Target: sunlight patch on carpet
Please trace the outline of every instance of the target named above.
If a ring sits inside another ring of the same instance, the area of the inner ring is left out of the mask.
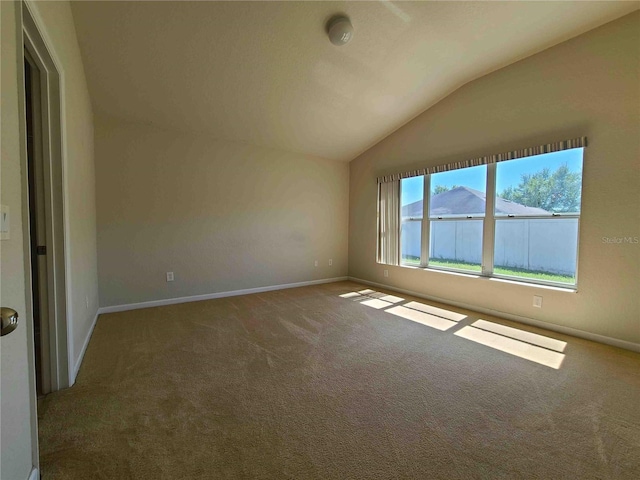
[[[441,317],[402,306],[395,306],[385,311],[392,314],[441,331],[445,331],[458,324],[456,322],[442,318]]]
[[[350,292],[339,295],[341,298],[350,299],[357,301],[361,301],[362,304],[376,308],[384,308],[390,305],[404,301],[405,299],[397,296],[376,291],[369,289],[368,289],[357,292]],[[387,304],[382,304],[378,302],[369,302],[373,299],[377,299]]]
[[[461,320],[465,319],[466,315],[420,303],[421,302],[410,301],[403,305],[399,305],[400,302],[405,302],[404,298],[397,296],[380,292],[370,289],[367,289],[356,292],[350,292],[339,295],[341,298],[350,299],[375,309],[385,309],[392,306],[386,312],[441,331],[445,331],[454,326]]]
[[[558,352],[562,352],[565,350],[567,343],[559,340],[525,331],[515,328],[509,327],[496,323],[483,320],[478,320],[472,324],[472,326],[480,329],[535,345],[544,348]]]
[[[379,296],[380,300],[386,301],[393,304],[398,303],[405,300],[403,298],[392,295],[385,295],[381,297],[380,298]]]
[[[340,295],[341,298],[358,298],[363,296],[362,294],[355,292],[351,292],[347,293]]]
[[[386,308],[393,305],[394,304],[378,299],[374,298],[366,301],[361,302],[362,305],[364,305],[377,309],[381,309]]]
[[[412,301],[404,305],[405,307],[409,308],[440,317],[451,321],[458,322],[468,317],[463,314],[440,308],[418,302]]]
[[[565,356],[564,354],[534,345],[512,338],[477,328],[473,326],[467,326],[454,333],[455,335],[472,341],[498,350],[551,368],[560,369]]]

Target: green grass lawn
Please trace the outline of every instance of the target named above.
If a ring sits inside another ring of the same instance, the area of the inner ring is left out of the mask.
[[[482,269],[480,264],[451,260],[437,259],[429,259],[429,266],[443,267],[448,268],[464,270],[475,272],[481,272]]]
[[[562,283],[569,284],[575,284],[575,276],[562,275],[541,271],[531,271],[519,268],[496,266],[493,273],[500,275],[511,276],[521,278],[528,278],[541,281]],[[445,259],[429,259],[429,266],[448,268],[473,272],[477,273],[481,272],[481,265],[472,263]],[[420,259],[412,256],[403,256],[403,264],[415,266],[420,266]]]
[[[420,259],[421,258],[412,256],[404,255],[402,258],[402,264],[404,264],[414,266],[419,266],[420,264]]]

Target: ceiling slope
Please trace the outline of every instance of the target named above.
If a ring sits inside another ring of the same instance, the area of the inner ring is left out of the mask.
[[[637,9],[637,2],[175,2],[73,2],[72,6],[87,79],[95,113],[174,130],[204,134],[223,139],[343,161],[350,160],[465,83]],[[343,48],[330,44],[323,27],[328,19],[338,11],[350,15],[355,31],[354,39]]]

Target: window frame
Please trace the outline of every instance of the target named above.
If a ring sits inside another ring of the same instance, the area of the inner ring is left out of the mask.
[[[407,263],[402,260],[402,238],[399,232],[400,266],[456,273],[485,278],[492,278],[526,284],[532,284],[559,288],[567,290],[578,291],[578,266],[580,242],[580,221],[582,210],[582,197],[580,201],[580,211],[576,213],[557,213],[553,212],[548,215],[497,215],[495,211],[497,167],[498,162],[486,163],[486,178],[485,209],[484,216],[478,215],[470,215],[457,217],[430,215],[431,190],[430,190],[432,173],[425,173],[419,176],[423,176],[423,214],[421,219],[406,221],[422,221],[420,259],[420,265]],[[512,276],[495,272],[495,236],[497,221],[545,219],[577,219],[576,251],[574,283],[557,282],[549,280],[543,280],[521,276]],[[431,226],[431,221],[452,221],[455,220],[482,220],[482,246],[481,271],[477,271],[446,267],[430,264],[429,257]],[[515,161],[538,156],[534,154],[506,161]],[[579,147],[582,151],[582,163],[584,166],[585,147]],[[401,216],[402,206],[400,200],[400,226],[404,223]],[[400,199],[402,192],[402,180],[401,178],[399,191]],[[468,166],[460,169],[472,168],[475,166]]]

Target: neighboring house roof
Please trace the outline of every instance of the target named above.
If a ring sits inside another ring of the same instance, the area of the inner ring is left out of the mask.
[[[466,187],[457,187],[448,191],[439,194],[432,197],[431,204],[431,214],[436,216],[441,215],[463,215],[484,214],[486,199],[485,193]],[[497,197],[495,206],[497,214],[514,215],[542,215],[549,214],[549,212],[540,208],[526,206],[498,197]],[[402,217],[422,217],[423,201],[420,200],[402,207]]]

